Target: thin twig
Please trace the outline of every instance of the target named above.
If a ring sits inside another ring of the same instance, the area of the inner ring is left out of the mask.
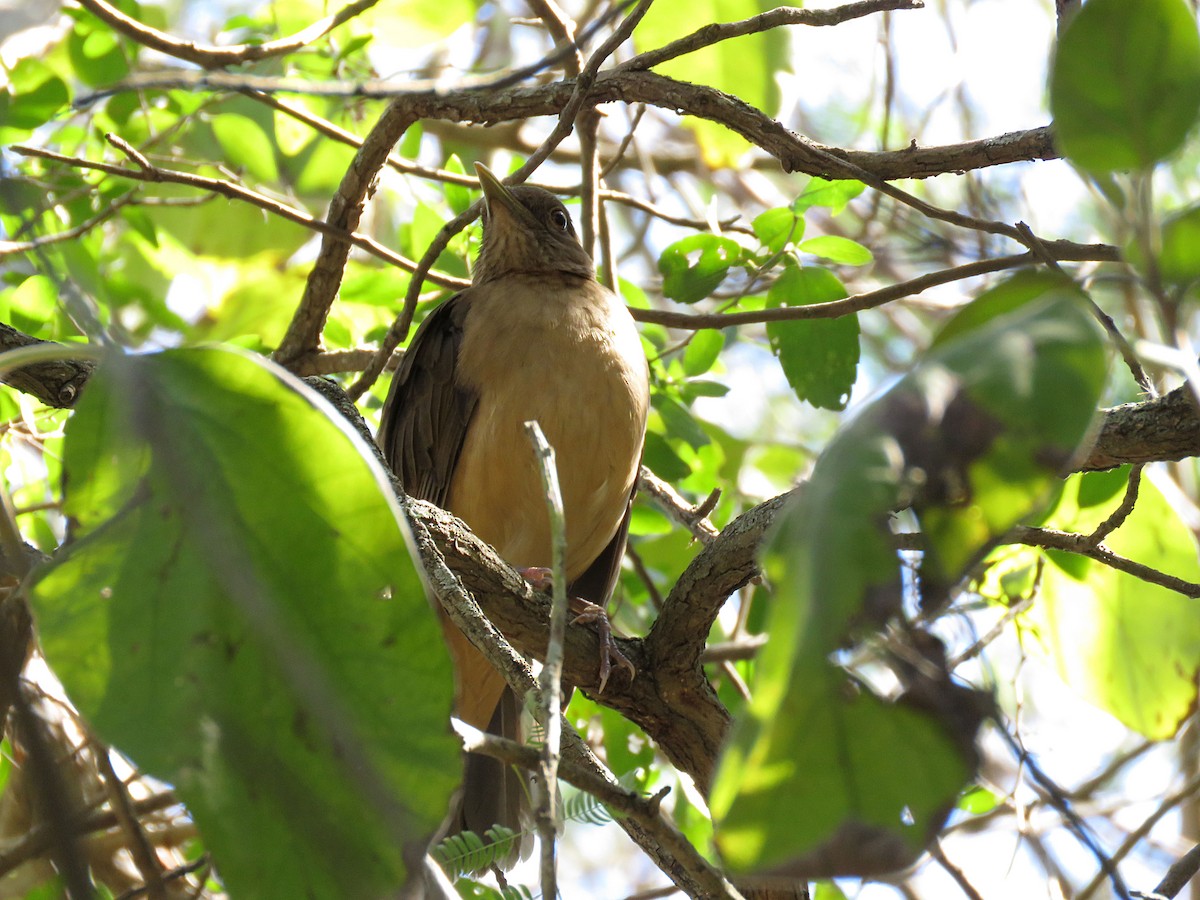
[[[895,151],[865,151],[826,147],[780,126],[778,121],[745,102],[708,86],[681,82],[655,73],[612,69],[598,74],[586,98],[591,106],[610,102],[643,103],[720,123],[763,150],[788,172],[803,172],[824,177],[861,179],[864,171],[883,179],[921,178],[1038,159],[1060,158],[1048,125],[944,146],[910,147]],[[418,118],[443,119],[488,125],[560,114],[573,96],[575,84],[569,80],[502,92],[499,88],[527,77],[519,72],[496,78],[465,81],[454,91],[435,82],[337,81],[312,82],[304,79],[182,71],[140,73],[75,101],[80,108],[120,93],[153,90],[183,90],[225,93],[251,91],[352,99],[391,99]]]
[[[536,819],[540,842],[540,865],[542,897],[557,897],[557,882],[555,860],[557,784],[561,735],[561,683],[567,611],[566,574],[566,523],[554,449],[548,443],[537,421],[526,421],[524,426],[534,451],[543,488],[550,525],[552,568],[552,602],[549,636],[545,657],[539,679],[540,701],[544,715],[545,738],[541,746],[538,784],[542,795],[537,805]]]
[[[165,900],[167,895],[163,877],[163,870],[142,826],[137,818],[126,786],[116,774],[112,766],[109,748],[95,737],[90,735],[89,739],[110,806],[120,827],[128,839],[127,848],[144,883],[146,894],[153,900]]]
[[[651,0],[640,0],[634,9],[592,55],[571,88],[571,93],[561,108],[555,128],[518,169],[504,180],[505,185],[522,184],[569,134],[595,80],[598,67],[627,37],[649,8]],[[452,237],[477,218],[482,207],[482,201],[476,201],[466,210],[443,226],[417,264],[405,296],[403,308],[386,335],[375,360],[347,390],[347,395],[356,400],[377,378],[383,364],[406,334],[413,318],[425,277]]]
[[[215,69],[290,54],[317,40],[335,28],[375,5],[379,0],[357,0],[291,36],[257,44],[242,44],[230,46],[210,45],[181,40],[129,17],[103,0],[78,0],[81,6],[125,36],[144,46],[170,56],[190,62],[206,69]]]
[[[982,896],[966,877],[962,870],[951,862],[946,856],[938,840],[934,840],[928,850],[930,855],[950,876],[970,900],[983,900]]]
[[[977,261],[931,273],[897,284],[826,303],[729,313],[697,314],[654,309],[630,309],[635,320],[682,329],[716,329],[768,322],[835,318],[878,307],[901,298],[918,294],[932,287],[985,274],[1026,266],[1038,261],[1032,252]],[[1118,250],[1104,245],[1084,246],[1064,243],[1058,251],[1063,259],[1108,261],[1118,259]]]
[[[766,644],[767,636],[763,635],[753,635],[722,643],[709,644],[704,650],[701,656],[701,662],[706,663],[745,660],[754,659]]]
[[[1135,464],[1130,469],[1126,491],[1120,504],[1088,537],[1089,542],[1096,546],[1103,542],[1109,535],[1123,524],[1132,512],[1138,498],[1144,464]]]
[[[446,562],[415,507],[422,505],[402,497],[420,553],[436,595],[451,619],[501,672],[514,690],[523,695],[537,687],[527,664],[482,612],[474,598]],[[658,823],[648,816],[631,815],[618,818],[618,823],[647,854],[674,882],[694,896],[732,899],[740,896],[696,851],[669,822]],[[625,810],[625,793],[570,724],[563,722],[563,778],[620,810]],[[534,748],[480,733],[474,737],[483,743],[468,743],[468,749],[516,762],[527,768],[536,767],[540,762],[539,752]],[[579,766],[597,779],[585,783],[575,779]],[[505,748],[502,753],[489,750],[493,746]]]
[[[347,233],[329,225],[305,212],[277,201],[237,184],[224,180],[151,166],[147,169],[129,169],[122,166],[73,157],[26,145],[13,145],[10,149],[24,156],[40,158],[83,169],[99,171],[133,180],[154,183],[172,183],[185,185],[249,203],[259,208],[314,231],[351,244],[387,262],[409,271],[417,267],[414,262],[388,249],[371,238],[356,232]],[[429,275],[429,280],[446,287],[459,288],[466,286],[468,282],[442,274]]]
[[[665,788],[648,798],[621,787],[568,725],[564,729],[564,735],[579,741],[578,749],[586,755],[578,759],[564,758],[561,775],[567,782],[599,799],[607,805],[624,814],[616,820],[623,826],[633,825],[652,838],[667,855],[683,865],[685,871],[698,878],[703,886],[700,891],[690,895],[723,900],[735,900],[742,897],[695,849],[662,812],[661,801],[669,789]],[[537,749],[479,731],[475,739],[465,744],[468,751],[483,754],[532,770],[539,764]]]
[[[1200,870],[1200,844],[1198,844],[1172,865],[1154,890],[1154,896],[1170,899],[1176,897],[1183,888]]]
[[[729,39],[790,25],[831,26],[883,11],[924,9],[923,0],[863,0],[841,6],[825,9],[802,9],[791,7],[779,7],[744,20],[727,23],[713,23],[664,46],[638,55],[616,67],[619,70],[646,70],[667,61]]]
[[[356,149],[363,145],[362,139],[328,120],[267,93],[245,89],[244,95],[307,125],[323,136]],[[637,209],[665,222],[698,230],[708,230],[709,224],[705,221],[671,213],[647,201],[618,190],[601,188],[597,192],[598,199]],[[479,179],[471,175],[423,165],[403,159],[393,153],[387,156],[386,165],[398,173],[479,190]],[[532,180],[525,182],[564,196],[579,196],[583,185],[556,185]],[[723,230],[753,235],[753,229],[746,225],[738,225],[739,216],[732,216],[718,222]],[[632,129],[624,139],[614,158],[601,172],[605,177],[619,159],[633,135]],[[646,106],[640,104],[635,120],[639,120]]]
[[[1013,542],[1030,546],[1068,551],[1093,559],[1119,571],[1129,574],[1143,581],[1164,587],[1191,598],[1200,598],[1200,584],[1187,581],[1118,555],[1103,547],[1093,545],[1088,536],[1044,528],[1021,527],[1015,530],[1012,537]]]
[[[720,496],[720,489],[716,490],[699,505],[691,505],[668,483],[656,476],[648,467],[642,466],[639,472],[638,489],[652,498],[661,509],[671,518],[688,529],[700,541],[706,544],[712,541],[720,534],[707,518]]]
[[[1150,831],[1159,820],[1181,803],[1200,792],[1200,775],[1191,779],[1178,790],[1164,798],[1156,810],[1128,835],[1121,845],[1110,857],[1110,862],[1114,867],[1131,852],[1134,848]],[[1088,900],[1105,881],[1108,873],[1102,871],[1097,873],[1089,883],[1076,894],[1076,900]]]
[[[1117,326],[1115,322],[1095,301],[1087,292],[1081,292],[1090,311],[1113,341],[1136,382],[1143,391],[1152,397],[1158,394],[1146,373],[1132,346]],[[1049,268],[1062,272],[1057,262],[1045,246],[1045,242],[1040,239],[1025,222],[1021,221],[1015,226],[1024,244],[1033,252],[1038,255]]]

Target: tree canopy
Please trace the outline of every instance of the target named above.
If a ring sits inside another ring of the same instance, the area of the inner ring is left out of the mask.
[[[1179,896],[1200,867],[1200,557],[1200,369],[1191,336],[1200,281],[1200,29],[1186,0],[862,1],[802,9],[735,0],[598,3],[230,3],[159,5],[128,0],[45,1],[0,24],[0,722],[0,896],[487,897],[577,896],[812,897]],[[444,510],[406,497],[371,442],[391,372],[422,317],[469,281],[480,232],[477,163],[564,195],[601,277],[632,309],[651,368],[651,414],[625,566],[610,611],[638,675],[596,684],[597,634],[583,625],[554,638],[551,602]],[[431,843],[458,783],[463,745],[567,784],[562,804],[546,803],[542,852],[506,876],[487,872],[494,850],[471,834]],[[524,692],[539,729],[530,747],[451,729],[453,682],[435,604]],[[534,662],[560,651],[572,697],[560,723],[536,700]]]

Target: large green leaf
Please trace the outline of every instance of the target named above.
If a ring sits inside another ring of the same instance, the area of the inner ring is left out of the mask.
[[[1146,168],[1177,150],[1195,123],[1200,105],[1200,40],[1193,11],[1185,0],[1089,0],[1073,18],[1060,40],[1050,79],[1050,102],[1056,137],[1066,156],[1083,169],[1098,173]]]
[[[439,629],[407,547],[406,528],[382,471],[342,421],[301,384],[263,360],[227,350],[209,349],[108,357],[90,382],[69,425],[65,453],[66,511],[73,524],[73,543],[34,585],[32,595],[44,650],[75,701],[100,734],[149,772],[176,785],[234,897],[378,897],[405,881],[405,848],[419,847],[437,825],[457,776],[458,754],[447,726],[453,685]]]
[[[768,322],[767,332],[772,350],[778,358],[789,383],[799,398],[817,407],[838,410],[845,408],[856,380],[860,351],[859,339],[860,331],[857,315],[851,314],[837,318]],[[846,297],[847,293],[841,282],[829,270],[813,267],[786,266],[768,293],[769,304],[776,307],[799,306],[830,302]]]
[[[907,865],[921,853],[974,771],[974,731],[980,719],[980,698],[952,682],[932,638],[917,646],[929,666],[897,673],[908,689],[896,703],[883,700],[830,664],[830,655],[864,637],[900,610],[904,587],[889,525],[894,510],[911,506],[920,520],[927,548],[921,573],[930,604],[1013,525],[1046,502],[1064,465],[1088,431],[1108,368],[1102,333],[1076,294],[1050,287],[1015,310],[982,319],[928,352],[914,371],[868,407],[830,443],[796,501],[785,511],[764,555],[764,567],[774,588],[767,643],[757,669],[752,700],[737,720],[711,796],[719,849],[735,870],[780,871],[810,877],[871,874]]]
[[[1200,602],[1082,556],[1051,552],[1043,569],[1040,594],[1022,621],[1032,628],[1036,639],[1026,645],[1042,649],[1066,682],[1088,699],[1146,737],[1159,740],[1172,738],[1195,707],[1200,666]],[[1134,510],[1121,528],[1107,537],[1103,545],[1117,554],[1191,582],[1200,581],[1196,543],[1189,529],[1149,479],[1143,477]],[[1093,530],[1121,501],[1128,468],[1105,473],[1091,473],[1071,478],[1054,513],[1047,520],[1051,527],[1087,533]],[[1097,490],[1104,485],[1116,487],[1116,493]],[[1104,502],[1091,502],[1088,496],[1098,494]]]

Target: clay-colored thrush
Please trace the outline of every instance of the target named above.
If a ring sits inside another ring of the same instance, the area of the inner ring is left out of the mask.
[[[470,287],[443,303],[424,320],[403,356],[384,408],[378,443],[408,493],[452,511],[514,567],[530,570],[551,565],[549,521],[534,453],[522,423],[536,419],[556,453],[566,519],[568,592],[573,598],[603,607],[614,588],[625,546],[630,510],[643,444],[648,403],[647,365],[632,317],[620,299],[595,280],[593,263],[578,240],[565,206],[549,192],[528,186],[504,187],[485,166],[475,165],[485,194],[484,237]],[[456,715],[473,726],[511,738],[519,737],[519,703],[500,675],[462,633],[442,617],[456,673]],[[450,830],[469,829],[481,835],[495,823],[517,830],[526,788],[519,778],[494,759],[467,754],[459,817]]]

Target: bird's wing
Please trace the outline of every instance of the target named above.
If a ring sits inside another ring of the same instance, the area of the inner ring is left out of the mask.
[[[633,499],[636,489],[636,481],[635,486],[628,499],[624,515],[613,537],[587,569],[568,586],[568,596],[581,598],[601,607],[606,606],[616,584],[625,552],[630,521]]]
[[[377,440],[388,462],[410,496],[446,507],[452,480],[478,398],[475,392],[463,387],[456,376],[458,351],[462,340],[464,322],[471,303],[470,291],[464,291],[452,297],[428,315],[419,328],[404,355],[392,382],[384,408]]]

